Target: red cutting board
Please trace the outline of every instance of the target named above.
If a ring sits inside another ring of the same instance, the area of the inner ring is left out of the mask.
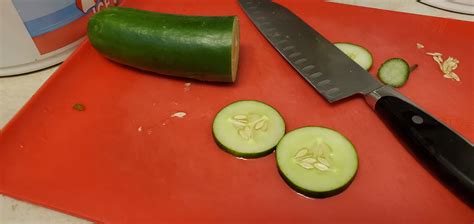
[[[87,41],[68,59],[4,129],[0,141],[0,193],[100,222],[111,223],[428,223],[473,223],[473,211],[452,194],[415,159],[360,97],[330,105],[300,77],[269,44],[239,8],[237,1],[216,1],[179,0],[173,1],[126,1],[125,6],[161,12],[200,15],[238,15],[241,26],[241,51],[238,78],[236,84],[217,84],[170,78],[140,71],[116,64],[100,56]],[[473,100],[474,54],[474,27],[473,23],[313,1],[279,1],[332,41],[348,41],[366,46],[375,57],[373,74],[385,58],[400,57],[419,66],[401,92],[470,140],[474,140]],[[308,199],[297,194],[289,188],[278,174],[273,154],[260,159],[240,160],[220,150],[214,142],[211,133],[211,123],[217,111],[229,103],[242,99],[254,99],[266,102],[280,111],[287,123],[287,131],[307,125],[320,125],[338,130],[350,139],[357,148],[360,164],[356,179],[344,193],[325,199]],[[439,52],[459,59],[460,63],[456,72],[461,78],[460,82],[446,79],[427,52]],[[87,107],[82,113],[71,108],[78,101]],[[180,111],[188,113],[184,118],[171,118],[171,114]],[[416,49],[416,43],[424,44],[426,49]],[[192,83],[188,89],[184,85],[187,81]]]

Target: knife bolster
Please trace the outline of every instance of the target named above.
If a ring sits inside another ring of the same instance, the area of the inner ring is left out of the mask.
[[[377,89],[376,89],[369,93],[364,95],[366,101],[374,111],[376,107],[376,103],[383,97],[389,96],[393,96],[403,100],[408,103],[414,105],[412,106],[416,106],[414,103],[390,86],[385,85],[381,87]]]

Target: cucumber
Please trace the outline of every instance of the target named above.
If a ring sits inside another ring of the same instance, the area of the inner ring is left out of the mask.
[[[384,84],[389,85],[396,88],[400,87],[404,85],[408,79],[410,71],[410,68],[408,64],[404,59],[398,58],[391,58],[384,62],[381,66],[378,71],[378,76],[379,78]]]
[[[247,158],[255,158],[264,156],[271,153],[285,133],[285,123],[278,111],[266,104],[258,101],[250,100],[238,101],[228,105],[218,112],[214,120],[212,129],[214,138],[219,147],[232,154],[238,157]]]
[[[358,157],[355,148],[349,140],[337,131],[328,128],[313,126],[309,126],[294,130],[286,134],[281,140],[276,149],[276,156],[277,166],[280,174],[288,185],[298,192],[306,196],[311,197],[322,198],[332,196],[341,192],[348,187],[355,176],[358,168]]]
[[[93,47],[106,57],[116,62],[137,68],[162,74],[208,81],[227,82],[235,82],[238,64],[239,46],[239,24],[236,16],[192,16],[165,14],[120,7],[109,7],[91,17],[88,24],[87,34]]]
[[[370,52],[365,48],[355,44],[349,43],[335,43],[335,46],[338,48],[359,65],[366,70],[370,69],[373,63],[373,58]]]

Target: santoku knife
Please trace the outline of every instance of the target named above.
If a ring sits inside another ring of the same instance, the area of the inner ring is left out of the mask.
[[[368,103],[393,131],[406,143],[408,147],[418,159],[424,162],[426,166],[459,196],[472,206],[474,202],[474,148],[473,144],[423,110],[391,87],[382,84],[370,74],[297,16],[284,7],[269,0],[239,0],[241,6],[250,19],[258,29],[281,55],[291,64],[293,68],[323,96],[331,103],[355,95],[363,95]]]

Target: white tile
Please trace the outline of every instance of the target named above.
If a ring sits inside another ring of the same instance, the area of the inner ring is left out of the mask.
[[[415,14],[432,16],[446,18],[468,21],[474,22],[474,16],[467,15],[445,11],[428,6],[418,2],[415,0],[392,0],[388,1],[384,0],[327,0],[330,2],[346,4],[374,8],[403,12]]]
[[[7,77],[0,77],[0,129],[15,115],[39,88],[52,74],[59,66],[54,66],[49,68],[28,74],[24,75],[20,75]]]
[[[61,213],[38,206],[27,203],[13,199],[9,197],[3,196],[0,195],[0,223],[3,224],[89,224],[93,222],[91,222]]]

